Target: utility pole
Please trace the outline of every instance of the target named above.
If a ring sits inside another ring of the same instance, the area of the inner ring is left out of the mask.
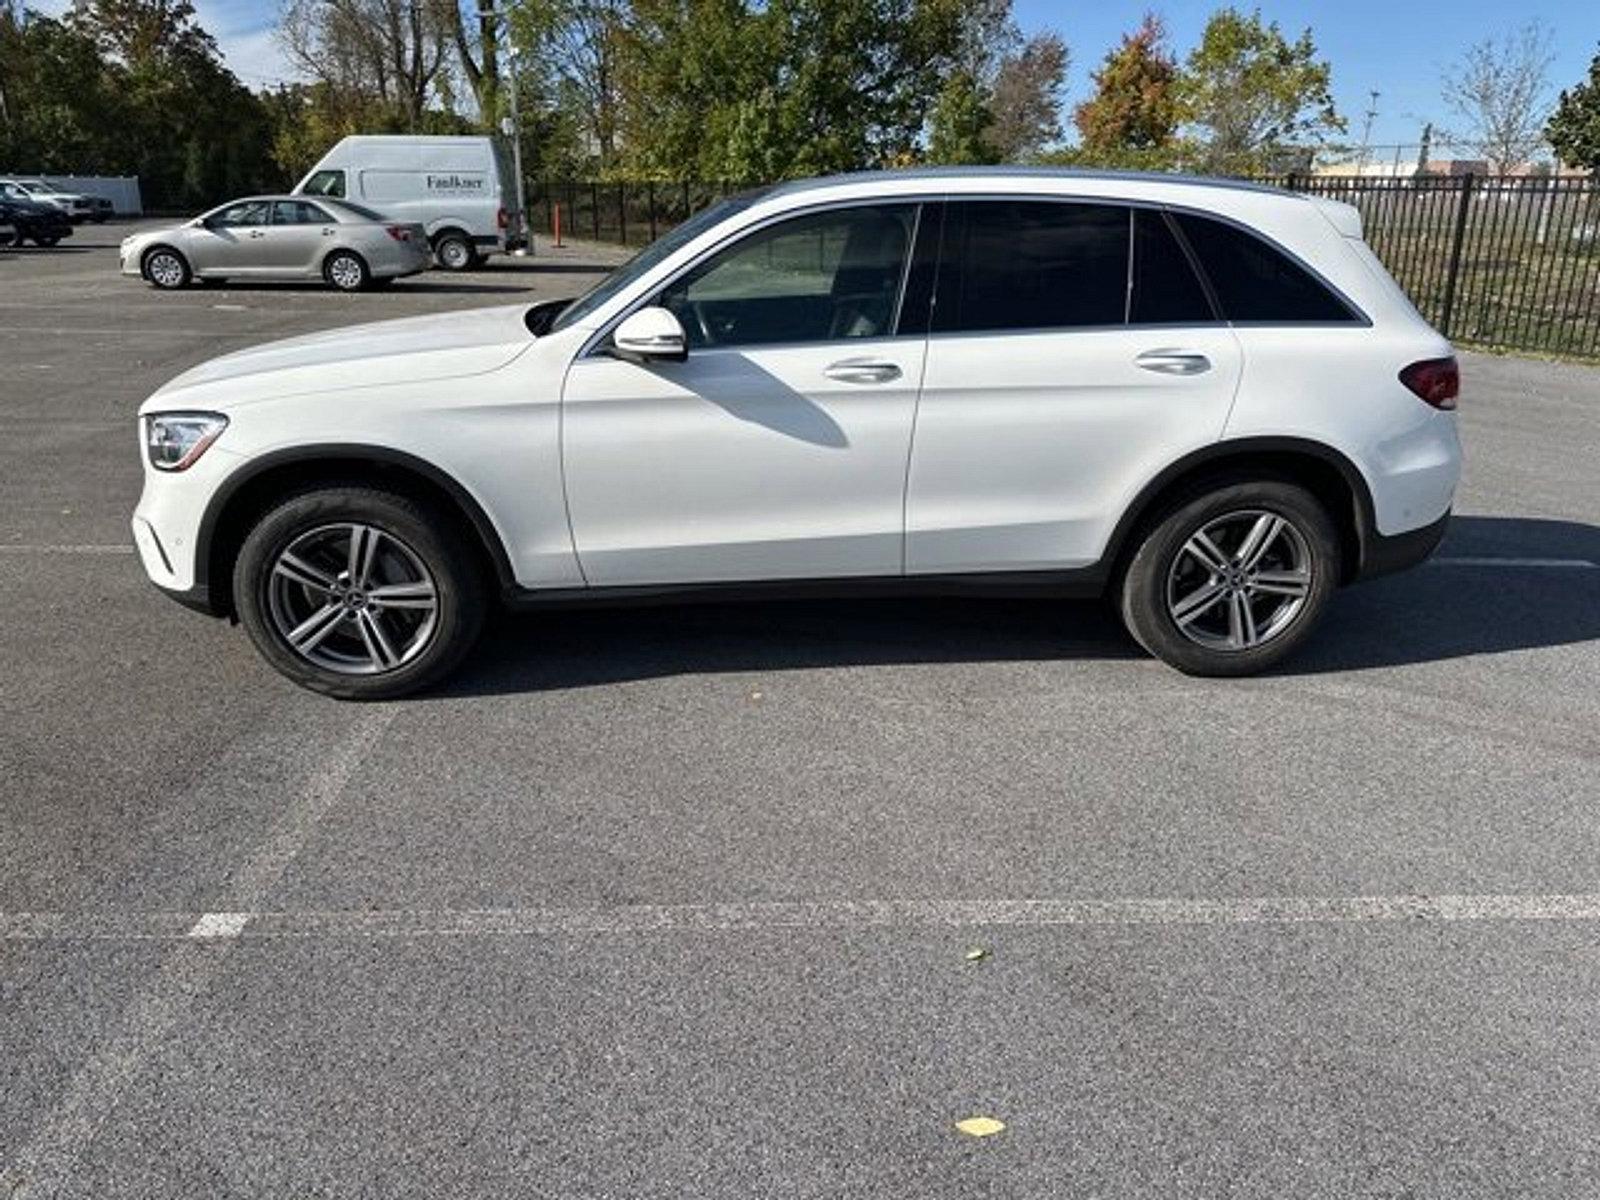
[[[510,114],[507,119],[509,136],[511,140],[518,218],[521,223],[524,245],[514,252],[520,256],[526,254],[531,235],[526,207],[524,175],[523,171],[517,77],[518,53],[515,46],[509,46],[506,53],[507,74]]]
[[[1380,94],[1376,89],[1369,92],[1370,103],[1365,115],[1360,153],[1358,160],[1358,175],[1364,174],[1368,159],[1371,133],[1374,121],[1377,114],[1377,104]]]
[[[520,121],[517,85],[517,50],[515,45],[508,45],[505,56],[510,114],[500,120],[501,133],[511,142],[517,215],[522,227],[523,246],[512,252],[519,256],[526,255],[531,234],[528,223],[523,172]],[[507,18],[495,10],[495,0],[478,0],[481,43],[481,59],[486,76],[498,76],[498,40]]]

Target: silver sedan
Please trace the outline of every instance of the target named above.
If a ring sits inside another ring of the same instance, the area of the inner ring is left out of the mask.
[[[426,270],[430,252],[423,225],[394,221],[364,206],[329,197],[265,196],[232,201],[183,224],[134,234],[120,244],[121,273],[141,277],[159,289],[179,289],[196,279],[206,284],[227,280],[319,280],[341,290],[354,291]]]

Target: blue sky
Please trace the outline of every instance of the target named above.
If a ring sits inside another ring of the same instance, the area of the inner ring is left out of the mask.
[[[1309,26],[1320,54],[1332,64],[1336,104],[1349,123],[1348,141],[1358,141],[1371,90],[1379,90],[1372,143],[1417,143],[1424,121],[1460,129],[1439,94],[1448,66],[1470,44],[1538,19],[1555,32],[1556,59],[1550,75],[1557,90],[1581,79],[1600,44],[1600,4],[1592,0],[1512,0],[1339,0],[1335,3],[1300,0],[1269,0],[1259,5],[1265,19],[1277,21],[1291,38]],[[1070,3],[1060,0],[1014,0],[1016,17],[1025,30],[1053,27],[1062,33],[1073,55],[1067,90],[1068,108],[1089,94],[1091,73],[1125,32],[1136,27],[1147,8],[1164,17],[1171,44],[1181,57],[1193,47],[1208,16],[1219,4],[1181,2],[1164,4]]]
[[[1278,21],[1291,37],[1309,25],[1320,53],[1332,62],[1336,101],[1349,122],[1348,140],[1358,140],[1372,88],[1380,92],[1372,137],[1373,144],[1415,143],[1425,120],[1450,128],[1453,121],[1439,94],[1449,64],[1469,45],[1483,37],[1502,34],[1536,17],[1554,31],[1557,57],[1550,77],[1557,89],[1581,79],[1600,44],[1600,3],[1590,0],[1350,0],[1333,3],[1304,0],[1268,0],[1260,5],[1265,18]],[[1206,19],[1218,4],[1180,1],[1164,4],[1014,0],[1016,16],[1025,30],[1053,27],[1064,35],[1073,56],[1065,95],[1067,112],[1088,93],[1091,73],[1125,32],[1135,27],[1148,7],[1164,17],[1173,46],[1181,56],[1193,46]],[[251,86],[261,86],[292,74],[273,38],[279,13],[276,0],[195,0],[202,24],[216,36],[232,68]],[[65,10],[70,0],[33,0],[32,6],[48,12]]]

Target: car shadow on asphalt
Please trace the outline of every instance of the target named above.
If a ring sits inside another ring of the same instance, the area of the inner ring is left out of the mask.
[[[786,601],[538,611],[497,617],[468,664],[432,696],[453,697],[566,689],[678,675],[879,665],[1144,659],[1106,602],[964,597]],[[1273,674],[1302,675],[1398,666],[1600,640],[1600,568],[1478,563],[1480,559],[1600,564],[1600,527],[1568,521],[1462,516],[1455,519],[1435,561],[1413,570],[1340,590],[1313,639]]]

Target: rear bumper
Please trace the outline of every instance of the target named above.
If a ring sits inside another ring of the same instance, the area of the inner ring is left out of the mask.
[[[1449,525],[1451,513],[1447,511],[1438,520],[1420,528],[1389,536],[1381,535],[1374,527],[1366,530],[1363,540],[1361,565],[1355,579],[1360,581],[1398,572],[1420,564],[1431,556],[1444,537]]]

